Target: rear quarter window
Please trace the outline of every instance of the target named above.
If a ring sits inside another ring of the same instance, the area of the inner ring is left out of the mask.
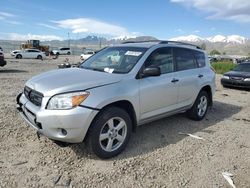
[[[205,54],[203,52],[195,51],[194,50],[194,55],[197,62],[199,68],[206,66],[205,65]]]

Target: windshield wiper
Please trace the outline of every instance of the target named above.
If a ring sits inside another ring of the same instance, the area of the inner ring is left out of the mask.
[[[82,66],[81,68],[89,70],[99,71],[100,72],[104,72],[104,69],[93,68],[89,67],[84,67]]]
[[[91,70],[102,72],[104,72],[104,69],[102,69],[92,68]]]

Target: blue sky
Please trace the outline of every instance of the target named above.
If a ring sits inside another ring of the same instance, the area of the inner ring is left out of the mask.
[[[120,1],[116,0],[96,1],[98,0],[85,1],[81,0],[63,1],[59,1],[45,0],[41,1],[19,0],[5,0],[1,2],[0,11],[0,39],[10,39],[14,40],[21,39],[38,38],[42,40],[59,39],[68,39],[68,31],[70,34],[70,38],[80,38],[89,35],[94,35],[111,37],[149,35],[162,39],[167,39],[178,36],[192,35],[197,35],[203,37],[208,37],[216,35],[231,35],[235,34],[250,38],[250,0],[156,0],[152,1],[144,0],[126,0]]]

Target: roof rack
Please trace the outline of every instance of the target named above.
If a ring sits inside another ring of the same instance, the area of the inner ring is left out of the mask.
[[[197,48],[197,49],[201,49],[202,48],[198,46],[193,44],[182,42],[176,41],[160,40],[147,40],[145,41],[128,41],[121,43],[123,44],[134,43],[138,43],[153,42],[158,42],[160,44],[175,44],[187,46],[191,46]]]
[[[143,41],[128,41],[122,42],[122,44],[135,43],[139,43],[152,42],[158,42],[158,43],[162,41],[158,40],[145,40]]]

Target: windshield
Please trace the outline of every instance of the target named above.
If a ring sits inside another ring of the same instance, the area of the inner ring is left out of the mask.
[[[250,63],[245,63],[247,64],[242,63],[244,64],[240,64],[236,66],[233,70],[235,71],[244,72],[250,72]]]
[[[88,69],[110,73],[119,73],[124,74],[129,72],[135,65],[145,52],[148,48],[128,47],[110,47],[105,49],[94,55],[82,63],[80,67],[86,69]]]

